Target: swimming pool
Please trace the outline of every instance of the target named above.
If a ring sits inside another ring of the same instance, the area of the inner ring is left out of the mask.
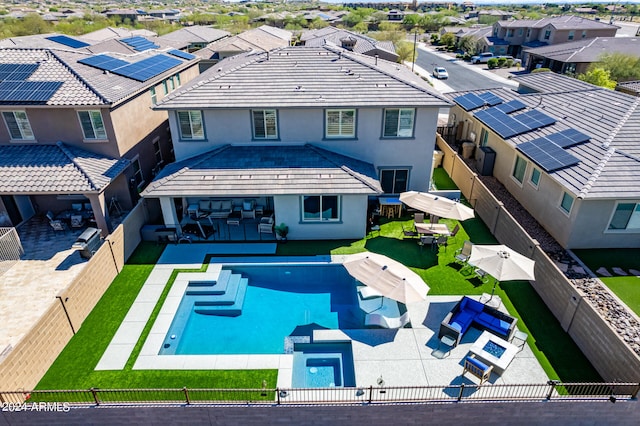
[[[295,344],[293,364],[292,386],[299,388],[326,387],[351,387],[356,386],[353,356],[351,342],[347,343],[327,343]]]
[[[285,337],[292,335],[310,335],[315,328],[340,329],[364,329],[364,312],[359,308],[355,281],[341,264],[262,264],[258,265],[228,264],[223,266],[223,270],[246,279],[246,284],[236,283],[238,295],[243,292],[242,300],[223,300],[220,305],[213,307],[208,300],[226,296],[206,295],[205,283],[187,287],[160,351],[159,355],[222,354],[282,354],[285,350]],[[215,293],[215,284],[209,293]]]

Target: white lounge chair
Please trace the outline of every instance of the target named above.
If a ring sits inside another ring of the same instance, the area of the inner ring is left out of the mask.
[[[364,299],[369,299],[375,297],[379,297],[383,294],[373,288],[368,286],[362,286],[357,288],[360,295],[361,299],[366,300]]]
[[[398,317],[387,317],[383,315],[375,313],[367,314],[365,318],[365,325],[369,325],[378,326],[383,328],[394,329],[401,328],[410,322],[409,312],[405,312],[402,316]]]

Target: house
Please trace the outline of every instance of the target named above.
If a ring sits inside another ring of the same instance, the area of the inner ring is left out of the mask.
[[[591,39],[587,39],[536,48],[524,48],[523,53],[525,67],[529,70],[540,68],[548,68],[555,72],[563,74],[578,74],[585,73],[590,65],[599,61],[604,54],[618,53],[640,57],[640,41],[633,37],[598,37]]]
[[[14,38],[8,43],[23,47],[0,47],[0,111],[2,118],[0,125],[0,176],[4,176],[0,185],[2,226],[16,226],[37,213],[60,212],[78,206],[93,213],[97,225],[105,234],[110,231],[108,221],[110,203],[116,199],[122,209],[130,209],[138,200],[138,193],[165,164],[174,160],[166,112],[150,110],[152,106],[166,95],[198,74],[197,58],[183,52],[169,50],[159,51],[152,42],[141,37],[121,39],[118,43],[137,47],[137,52],[128,54],[108,53],[93,54],[90,49],[99,45],[90,45],[77,38],[54,34],[40,36],[43,47],[37,47],[38,39],[31,37],[32,46],[28,48]]]
[[[137,36],[146,37],[154,37],[158,35],[156,33],[145,29],[134,29],[118,27],[108,27],[76,37],[90,44],[93,44],[109,40],[120,38],[124,38]]]
[[[493,24],[493,37],[504,40],[508,45],[507,54],[519,57],[523,48],[530,47],[538,47],[563,43],[581,39],[589,39],[597,37],[614,37],[619,27],[602,22],[572,15],[565,15],[554,17],[549,17],[536,20],[525,20],[499,21]]]
[[[525,74],[514,79],[520,84],[519,92],[506,89],[479,90],[450,93],[446,96],[457,105],[451,109],[451,115],[461,128],[460,139],[473,141],[475,145],[475,164],[480,174],[493,175],[549,233],[563,248],[640,248],[640,188],[637,183],[640,178],[640,143],[637,137],[637,129],[640,124],[640,103],[636,97],[603,88],[551,72]]]
[[[200,71],[203,72],[221,60],[241,53],[254,51],[259,52],[263,52],[278,48],[290,46],[293,33],[289,31],[265,25],[259,26],[261,27],[246,31],[235,36],[222,39],[209,44],[204,48],[194,53],[197,57],[201,58],[200,67]]]
[[[158,40],[172,46],[177,49],[192,52],[203,48],[211,43],[225,38],[231,35],[229,32],[217,29],[207,26],[196,25],[194,26],[182,28],[162,36],[158,37]]]
[[[365,234],[369,206],[382,194],[398,194],[407,190],[429,191],[432,156],[439,109],[450,104],[420,78],[401,65],[326,45],[321,47],[288,47],[267,52],[242,54],[222,61],[157,105],[155,109],[168,111],[177,163],[166,168],[141,194],[146,200],[159,199],[166,227],[180,227],[187,205],[197,211],[200,201],[230,201],[237,210],[243,209],[245,200],[252,200],[275,214],[276,222],[289,225],[291,239],[323,239],[362,238]]]
[[[326,43],[330,43],[348,50],[374,57],[377,56],[381,59],[393,62],[397,62],[399,57],[395,52],[395,47],[391,41],[378,41],[372,38],[346,30],[339,29],[334,27],[326,27],[321,29],[307,31],[302,34],[300,39],[304,46],[321,46]]]

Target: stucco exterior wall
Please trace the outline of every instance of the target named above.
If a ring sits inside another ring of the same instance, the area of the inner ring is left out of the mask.
[[[318,223],[302,222],[302,201],[300,196],[292,195],[274,196],[274,205],[276,226],[284,222],[289,228],[288,239],[294,240],[315,239],[360,239],[366,234],[366,225],[367,195],[351,195],[341,196],[341,213],[339,222],[324,222]]]

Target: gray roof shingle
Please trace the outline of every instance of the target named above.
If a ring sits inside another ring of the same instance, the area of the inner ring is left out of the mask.
[[[521,20],[505,21],[498,21],[497,24],[504,28],[542,28],[548,25],[550,25],[559,30],[569,30],[573,29],[577,30],[584,29],[616,29],[620,27],[603,22],[572,15],[564,15],[562,16],[548,17],[537,20],[529,20],[525,19]]]
[[[166,166],[155,180],[141,194],[146,197],[175,196],[223,196],[329,194],[378,194],[382,192],[373,165],[310,145],[286,146],[233,146],[227,145],[195,157]]]
[[[321,29],[308,31],[301,36],[301,40],[305,41],[305,46],[321,46],[327,42],[331,43],[337,46],[341,46],[341,40],[347,38],[351,38],[357,41],[352,51],[365,54],[365,53],[379,49],[395,54],[395,49],[392,42],[384,41],[378,41],[372,38],[356,33],[350,31],[344,30],[329,26]]]
[[[99,192],[103,189],[129,166],[130,161],[126,159],[112,159],[59,142],[55,145],[16,145],[0,146],[0,194],[84,193]]]
[[[578,197],[589,199],[627,199],[640,197],[640,141],[637,137],[640,127],[640,98],[602,88],[564,76],[549,72],[532,74],[516,78],[517,81],[526,80],[528,86],[536,86],[548,89],[542,93],[521,94],[505,89],[491,89],[492,92],[506,101],[516,98],[525,103],[529,109],[537,109],[557,120],[555,124],[511,138],[505,141],[515,147],[521,143],[570,128],[576,129],[590,136],[590,141],[567,148],[566,151],[580,159],[579,164],[550,172],[547,174]],[[446,95],[452,99],[464,92],[453,92]],[[476,90],[473,92],[484,92],[487,90]]]
[[[563,62],[580,63],[586,63],[597,62],[604,53],[612,53],[617,52],[638,57],[640,56],[640,40],[633,37],[597,37],[597,38],[581,40],[542,47],[524,49],[532,55],[540,55],[555,60]]]
[[[388,107],[399,106],[446,107],[450,104],[418,76],[401,65],[325,45],[321,47],[290,47],[259,54],[244,54],[225,59],[164,99],[156,108],[161,109],[295,107],[325,108],[330,107]]]

